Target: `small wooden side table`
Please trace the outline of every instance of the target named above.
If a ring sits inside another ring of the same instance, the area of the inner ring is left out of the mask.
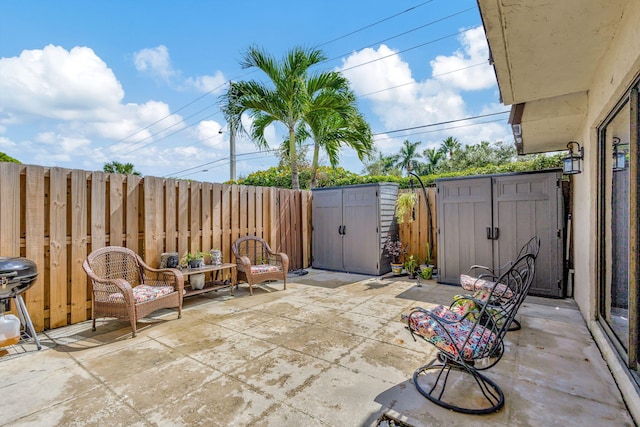
[[[193,289],[185,282],[185,288],[184,297],[196,295],[231,286],[231,295],[234,295],[234,287],[237,281],[237,273],[236,264],[232,263],[224,263],[219,265],[206,265],[200,268],[183,268],[181,271],[184,277],[187,278],[192,275],[201,273],[210,274],[210,280],[206,280],[206,276],[205,277],[205,285],[203,289]],[[218,280],[218,275],[225,272],[225,270],[229,270],[232,279],[222,280]]]

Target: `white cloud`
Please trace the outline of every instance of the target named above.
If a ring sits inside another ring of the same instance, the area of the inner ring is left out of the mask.
[[[11,119],[13,115],[26,115],[66,120],[89,120],[97,118],[101,111],[119,103],[124,98],[124,91],[111,70],[89,47],[75,47],[69,51],[59,46],[48,45],[43,50],[24,50],[19,57],[0,58],[0,94],[0,119]]]
[[[139,51],[134,54],[134,64],[137,70],[162,80],[175,89],[182,90],[188,88],[192,88],[199,92],[204,93],[212,92],[217,94],[222,93],[227,79],[221,71],[217,71],[212,75],[203,75],[182,79],[182,72],[173,68],[168,48],[162,45],[152,48],[146,48]]]
[[[352,88],[372,110],[384,129],[395,130],[419,127],[406,133],[392,133],[387,136],[379,135],[376,139],[376,146],[385,154],[397,152],[405,139],[422,142],[420,149],[438,145],[447,136],[457,137],[463,144],[475,144],[483,140],[492,141],[502,140],[507,136],[505,118],[499,122],[468,126],[471,122],[457,122],[432,128],[419,128],[426,125],[460,119],[504,110],[503,106],[492,100],[484,105],[476,101],[472,107],[465,99],[464,91],[490,89],[497,86],[494,73],[487,61],[488,49],[483,30],[480,26],[464,32],[459,38],[461,48],[446,56],[442,55],[430,62],[432,69],[432,78],[416,80],[409,65],[387,45],[381,45],[376,49],[368,48],[355,52],[344,60],[342,66],[338,68],[350,81]],[[465,68],[480,63],[484,65],[470,68]],[[367,64],[360,67],[356,65]]]
[[[430,62],[433,72],[434,78],[454,87],[464,90],[477,90],[489,88],[496,85],[495,75],[488,63],[489,55],[489,51],[483,27],[480,26],[466,31],[459,36],[459,40],[463,47],[449,56],[440,55]]]
[[[169,56],[169,52],[167,46],[161,45],[154,48],[145,48],[134,54],[134,63],[137,70],[141,72],[145,72],[169,82],[172,77],[176,75],[176,71],[173,70]]]
[[[207,75],[190,78],[186,79],[185,85],[193,87],[199,91],[199,92],[206,93],[210,92],[218,94],[223,92],[227,80],[224,75],[221,71],[217,71],[214,75]]]

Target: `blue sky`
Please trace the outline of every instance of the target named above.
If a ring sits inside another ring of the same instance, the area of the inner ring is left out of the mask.
[[[436,146],[445,138],[452,135],[465,144],[501,141],[512,142],[506,114],[494,114],[508,110],[500,102],[476,0],[387,1],[246,1],[224,2],[202,1],[129,1],[87,2],[58,0],[54,1],[2,2],[0,28],[0,150],[27,164],[98,170],[108,161],[132,162],[143,175],[182,177],[219,183],[229,178],[229,145],[226,124],[218,106],[218,96],[225,90],[227,81],[245,79],[264,80],[262,73],[240,69],[239,60],[248,46],[258,46],[279,58],[293,46],[319,47],[329,59],[317,69],[343,71],[359,99],[359,106],[372,127],[378,149],[384,154],[396,153],[405,139],[422,142],[420,149]],[[270,152],[260,153],[247,137],[237,137],[237,175],[242,176],[277,164],[277,158]],[[364,167],[352,150],[343,150],[340,165],[357,173]],[[283,127],[275,126],[267,134],[268,141],[274,148],[287,136]],[[434,126],[428,125],[482,115],[488,117]]]

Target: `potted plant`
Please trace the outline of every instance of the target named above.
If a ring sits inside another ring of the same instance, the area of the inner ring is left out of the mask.
[[[412,211],[417,201],[417,195],[412,192],[406,192],[400,194],[397,199],[395,205],[395,215],[399,224],[402,224],[407,217],[409,222],[413,221]]]
[[[200,268],[204,266],[204,258],[206,254],[203,252],[197,250],[193,252],[187,252],[183,257],[180,264],[184,267],[193,268]]]
[[[389,237],[385,243],[384,247],[386,251],[388,256],[392,258],[391,267],[393,273],[397,275],[402,274],[403,264],[399,260],[401,255],[403,251],[403,247],[400,240],[393,239]]]
[[[432,264],[431,252],[429,244],[427,244],[425,262],[424,264],[420,266],[420,278],[427,280],[432,279],[434,266]]]
[[[413,254],[406,258],[406,259],[404,263],[404,267],[409,276],[410,279],[414,279],[416,276],[416,271],[418,266],[418,262],[417,257],[416,258]]]

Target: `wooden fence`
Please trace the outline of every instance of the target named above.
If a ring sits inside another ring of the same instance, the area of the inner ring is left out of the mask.
[[[404,245],[405,250],[407,251],[406,255],[412,255],[417,256],[420,262],[424,262],[427,254],[427,246],[430,241],[432,250],[431,256],[433,264],[437,265],[437,239],[436,216],[436,188],[430,187],[425,190],[427,190],[427,197],[429,201],[429,207],[427,207],[422,190],[412,190],[417,194],[418,198],[411,216],[412,221],[405,220],[402,224],[399,224],[399,232],[400,238]]]
[[[91,318],[91,289],[81,265],[89,252],[108,245],[125,246],[139,253],[149,265],[158,266],[161,252],[176,251],[183,255],[186,251],[222,249],[224,261],[232,261],[231,245],[239,236],[254,235],[262,237],[276,250],[289,253],[292,269],[308,267],[311,257],[310,192],[260,187],[253,187],[180,180],[43,167],[0,162],[0,256],[23,256],[36,262],[39,274],[35,284],[23,295],[35,328],[39,331],[84,321]]]

